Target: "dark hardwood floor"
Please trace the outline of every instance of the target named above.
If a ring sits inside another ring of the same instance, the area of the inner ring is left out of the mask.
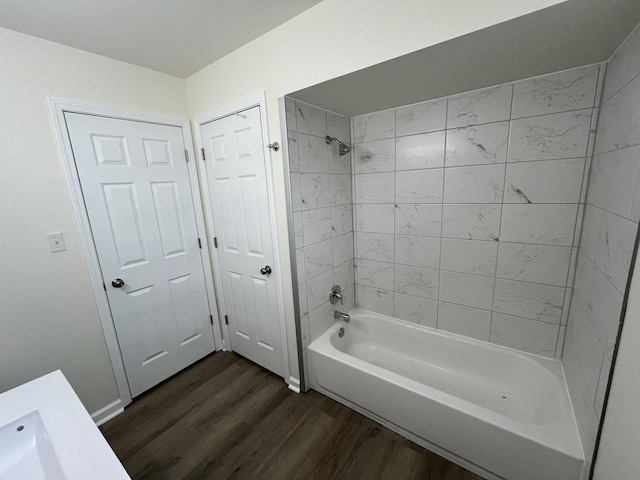
[[[100,428],[133,479],[175,480],[180,479],[391,479],[480,480],[477,476],[427,451],[359,414],[314,391],[302,395],[291,392],[281,378],[233,353],[219,352],[198,363],[139,398],[119,416]]]

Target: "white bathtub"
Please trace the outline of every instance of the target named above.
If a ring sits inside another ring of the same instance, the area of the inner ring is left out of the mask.
[[[338,322],[308,347],[310,380],[312,388],[355,409],[430,450],[489,479],[530,480],[578,480],[582,473],[584,457],[560,362],[409,323],[355,308],[351,313],[351,323]],[[345,327],[345,334],[341,339],[337,331]]]

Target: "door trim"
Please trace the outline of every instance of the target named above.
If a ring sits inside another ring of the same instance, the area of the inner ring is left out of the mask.
[[[201,132],[201,126],[224,117],[258,106],[260,110],[260,115],[266,175],[274,259],[276,265],[281,269],[280,243],[278,234],[277,215],[275,204],[275,188],[273,174],[273,164],[270,150],[267,146],[270,142],[267,118],[266,95],[264,91],[255,95],[197,116],[193,118],[196,146],[200,152],[203,147]],[[276,282],[278,313],[281,329],[281,335],[284,369],[284,380],[290,387],[298,385],[298,379],[290,376],[289,359],[283,292],[282,275],[279,271]],[[212,208],[208,200],[210,196],[206,175],[206,171],[201,171],[200,180],[200,186],[204,199],[207,228],[213,238],[215,231]],[[212,250],[211,254],[214,261],[212,265],[217,286],[222,287],[221,274],[219,268],[219,258],[216,250],[209,245]],[[223,325],[223,335],[225,339],[230,338],[228,325]],[[219,295],[219,308],[224,309],[224,299]],[[225,348],[231,350],[230,342],[225,342]],[[219,311],[221,317],[224,311]],[[198,160],[202,161],[201,155]]]
[[[178,127],[181,129],[184,144],[189,156],[187,167],[198,235],[202,238],[206,238],[206,231],[191,133],[189,119],[129,111],[49,97],[47,100],[56,147],[70,195],[75,222],[79,233],[82,250],[105,339],[121,402],[119,409],[131,403],[132,398],[111,312],[103,282],[103,278],[83,196],[65,120],[65,113],[76,113]],[[222,349],[222,336],[216,303],[216,299],[208,249],[204,248],[200,250],[210,314],[214,317],[213,331],[215,350]]]

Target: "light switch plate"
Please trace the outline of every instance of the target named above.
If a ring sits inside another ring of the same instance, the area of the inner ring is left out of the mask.
[[[66,250],[66,246],[64,240],[62,232],[56,232],[54,233],[50,233],[45,235],[49,246],[50,253],[54,253],[64,251]]]

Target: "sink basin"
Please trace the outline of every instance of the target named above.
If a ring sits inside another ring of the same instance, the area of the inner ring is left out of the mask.
[[[58,370],[19,386],[0,395],[0,480],[131,480],[120,462],[63,374]]]
[[[66,480],[52,445],[47,431],[37,409],[0,427],[0,480]]]

